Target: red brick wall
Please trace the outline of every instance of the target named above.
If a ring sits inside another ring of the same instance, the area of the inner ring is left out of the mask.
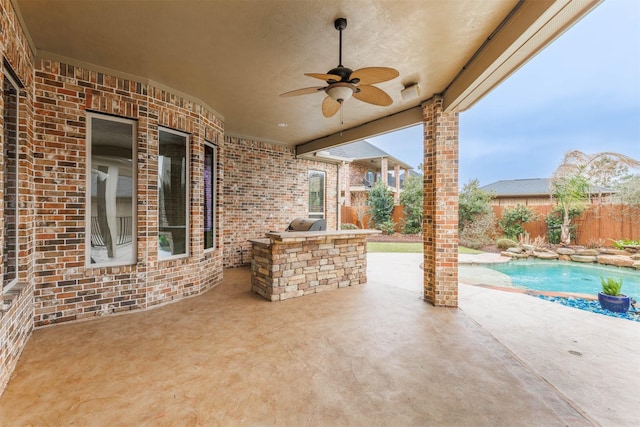
[[[0,53],[23,86],[19,94],[19,115],[18,144],[19,154],[18,167],[19,215],[18,236],[18,283],[10,289],[0,287],[0,395],[4,389],[23,349],[32,332],[34,308],[32,302],[33,293],[34,241],[34,214],[32,202],[34,184],[33,171],[34,152],[32,140],[33,95],[33,58],[27,41],[9,0],[0,0]],[[4,242],[4,208],[3,204],[4,184],[3,168],[0,166],[0,242]],[[0,78],[4,79],[4,75],[9,72],[3,63],[0,63]],[[0,165],[4,165],[3,150],[0,146]],[[0,143],[4,144],[4,129],[0,129]],[[3,98],[0,96],[0,112],[4,112]],[[0,262],[0,277],[4,275],[4,265]],[[0,126],[4,126],[2,113],[0,115]],[[4,246],[0,244],[0,252]]]
[[[246,240],[250,238],[263,237],[265,232],[273,230],[283,231],[294,218],[308,216],[308,170],[325,171],[325,191],[326,197],[325,210],[327,229],[337,230],[337,165],[328,163],[297,159],[293,148],[271,143],[231,137],[225,139],[224,178],[224,267],[234,267],[250,264],[251,246]]]
[[[223,123],[203,106],[153,86],[49,60],[43,60],[36,64],[35,81],[35,128],[34,141],[38,155],[35,163],[36,189],[35,193],[36,223],[35,320],[36,326],[75,320],[116,312],[145,308],[202,292],[219,282],[222,277],[222,248],[206,253],[203,249],[202,232],[204,139],[219,144],[218,160],[223,159]],[[107,267],[86,267],[85,247],[86,163],[86,110],[137,119],[137,194],[137,264],[129,266]],[[190,134],[190,239],[189,257],[158,261],[158,208],[157,185],[158,161],[158,126],[170,127]],[[222,168],[219,164],[218,177],[220,189]],[[218,225],[223,219],[218,208]],[[221,242],[220,227],[216,241]],[[219,193],[218,206],[223,203]]]

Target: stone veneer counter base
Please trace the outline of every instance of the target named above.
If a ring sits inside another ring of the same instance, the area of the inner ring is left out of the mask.
[[[366,241],[368,235],[381,233],[377,230],[342,230],[336,231],[302,232],[268,232],[263,239],[250,239],[252,246],[251,280],[252,291],[271,301],[275,301],[298,297],[318,292],[366,283],[367,254]]]

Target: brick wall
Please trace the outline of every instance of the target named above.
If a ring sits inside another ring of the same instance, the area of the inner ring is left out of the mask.
[[[36,224],[35,313],[34,321],[36,326],[75,320],[117,312],[146,308],[202,292],[219,282],[222,277],[222,248],[204,253],[202,232],[204,139],[219,144],[217,187],[221,188],[223,145],[223,126],[221,121],[204,106],[148,84],[133,81],[54,61],[42,60],[35,65],[34,141],[37,154],[34,169],[36,179],[35,206],[38,220]],[[120,116],[137,120],[137,260],[135,265],[111,267],[86,266],[85,235],[87,154],[86,149],[86,111]],[[189,256],[178,259],[158,260],[158,205],[157,184],[158,162],[158,130],[160,126],[176,129],[190,134],[189,148],[190,168],[190,235]],[[218,194],[218,206],[222,205],[222,196]],[[219,207],[217,225],[222,221]],[[216,238],[221,241],[220,226]]]
[[[337,165],[307,160],[295,159],[294,148],[266,142],[230,137],[225,139],[224,174],[224,267],[234,267],[251,264],[251,246],[247,239],[263,237],[266,231],[283,231],[294,218],[308,216],[308,170],[326,171],[325,191],[326,195],[325,211],[328,230],[337,230]]]
[[[3,81],[10,68],[23,87],[19,91],[18,130],[18,213],[19,217],[18,232],[18,283],[11,288],[4,288],[0,284],[0,395],[4,389],[23,349],[33,330],[33,318],[34,308],[32,303],[33,293],[34,230],[33,191],[34,186],[33,167],[32,119],[33,115],[33,58],[27,41],[12,7],[10,0],[0,0],[0,53],[8,66],[0,62],[0,76]],[[0,167],[0,241],[4,242],[4,207],[3,203],[4,187],[3,167]],[[0,124],[3,128],[0,132],[0,165],[4,165],[4,127],[3,114],[0,114]],[[4,265],[0,262],[0,275],[4,278]],[[3,97],[0,97],[0,111],[4,112]],[[4,245],[0,244],[0,252]]]
[[[443,100],[436,97],[433,101],[423,106],[424,124],[424,214],[423,225],[424,247],[424,295],[426,300],[437,306],[448,306],[457,307],[458,301],[458,129],[458,112],[443,112]]]

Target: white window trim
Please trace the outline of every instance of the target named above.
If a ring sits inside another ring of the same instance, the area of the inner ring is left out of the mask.
[[[185,132],[180,131],[165,127],[159,126],[158,129],[158,149],[159,147],[159,142],[160,132],[165,132],[185,137],[185,155],[186,193],[185,198],[186,202],[185,207],[186,211],[185,224],[185,253],[181,254],[162,257],[159,256],[159,252],[156,248],[157,258],[158,262],[163,262],[190,257],[191,234],[190,223],[191,206],[190,187],[191,180],[190,153],[190,134]],[[159,219],[156,225],[159,236]],[[158,201],[159,197],[160,188],[158,187],[157,191]],[[159,175],[159,167],[157,172]]]
[[[212,176],[213,208],[213,243],[212,247],[203,249],[205,253],[209,253],[214,251],[218,249],[217,228],[218,224],[217,221],[217,203],[218,199],[217,194],[217,174],[218,152],[218,147],[213,143],[209,141],[205,140],[205,147],[209,147],[213,149],[213,167]],[[204,163],[203,165],[203,171],[204,169]]]
[[[117,266],[135,265],[137,262],[137,227],[138,223],[137,210],[137,198],[138,194],[137,187],[137,124],[136,120],[96,113],[88,112],[86,114],[87,125],[86,130],[86,145],[87,149],[86,166],[86,195],[85,238],[85,266],[88,268],[97,268]],[[91,208],[92,204],[91,197],[91,169],[92,143],[91,139],[92,129],[92,118],[130,124],[132,125],[132,184],[133,188],[132,197],[132,254],[130,262],[114,262],[91,263]]]

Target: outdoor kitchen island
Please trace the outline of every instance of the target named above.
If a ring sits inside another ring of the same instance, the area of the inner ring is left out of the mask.
[[[368,235],[381,233],[377,230],[340,230],[338,231],[290,231],[266,233],[265,238],[248,240],[252,243],[251,283],[253,291],[271,301],[285,300],[310,294],[364,283],[368,280],[366,275],[367,261],[366,239]]]

